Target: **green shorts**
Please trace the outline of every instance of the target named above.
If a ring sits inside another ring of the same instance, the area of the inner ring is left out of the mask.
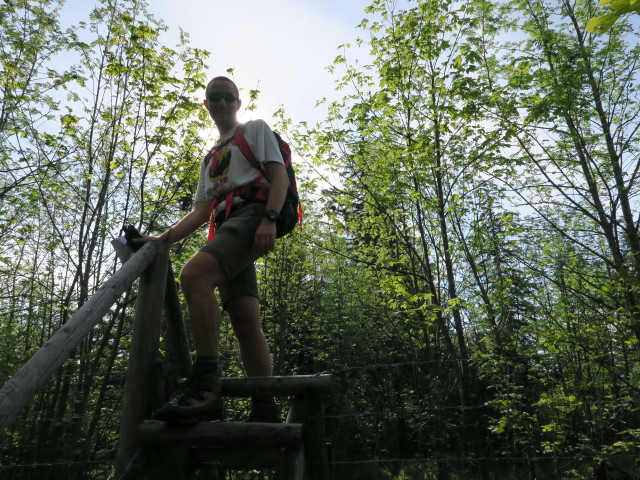
[[[253,202],[232,208],[228,218],[220,227],[216,227],[215,237],[200,249],[201,251],[211,254],[219,261],[227,276],[226,282],[218,287],[223,308],[235,297],[242,295],[248,295],[259,298],[255,266],[255,261],[258,257],[253,249],[255,233],[263,217],[266,206],[262,203]]]

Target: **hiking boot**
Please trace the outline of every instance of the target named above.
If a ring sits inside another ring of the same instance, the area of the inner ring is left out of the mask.
[[[152,418],[170,423],[181,424],[193,424],[202,421],[221,420],[223,415],[223,406],[220,391],[220,378],[214,373],[194,372],[172,395],[165,405],[152,414]]]
[[[252,398],[251,405],[251,411],[249,417],[245,422],[258,423],[281,423],[280,410],[278,406],[273,398],[256,400]]]

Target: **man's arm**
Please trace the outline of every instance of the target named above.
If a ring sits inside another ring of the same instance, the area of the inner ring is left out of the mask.
[[[280,211],[284,203],[289,185],[290,184],[288,175],[283,164],[276,162],[269,162],[264,165],[267,178],[271,184],[268,198],[266,206],[266,210],[273,210]]]
[[[209,220],[211,211],[211,202],[199,201],[201,202],[195,202],[193,210],[183,217],[181,220],[158,237],[150,236],[143,236],[142,238],[134,240],[139,243],[143,243],[152,240],[160,240],[172,244],[177,242],[187,237],[196,231],[200,227]]]
[[[278,162],[267,162],[264,166],[267,177],[271,184],[265,210],[275,210],[279,212],[283,206],[289,184],[289,177],[283,164]],[[260,255],[264,255],[273,249],[275,245],[276,233],[276,223],[266,218],[263,218],[255,234],[254,247],[255,251]]]

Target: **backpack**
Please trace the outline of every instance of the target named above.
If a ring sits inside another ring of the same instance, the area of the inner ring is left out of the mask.
[[[289,184],[283,205],[280,211],[278,220],[276,222],[276,238],[280,238],[292,232],[295,226],[299,224],[302,230],[302,217],[303,213],[297,189],[297,185],[292,160],[290,147],[277,132],[273,132],[280,151],[289,180]],[[259,170],[260,174],[250,183],[226,193],[224,196],[226,201],[226,210],[222,222],[228,217],[234,196],[238,196],[249,201],[267,202],[269,193],[269,187],[260,183],[265,176],[265,172],[261,164],[255,156],[244,135],[246,124],[238,126],[232,138],[219,147],[233,142],[253,167]],[[212,239],[215,232],[215,219],[212,214],[208,240]],[[215,155],[212,150],[205,158],[205,162],[210,161]],[[214,200],[213,210],[222,198],[217,196]]]

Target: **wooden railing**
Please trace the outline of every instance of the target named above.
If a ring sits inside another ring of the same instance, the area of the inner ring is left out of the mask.
[[[285,424],[247,424],[223,422],[203,422],[188,428],[176,428],[161,422],[148,420],[152,410],[166,400],[167,376],[158,360],[158,348],[163,310],[166,318],[167,344],[173,363],[174,376],[183,377],[188,375],[191,365],[190,352],[173,273],[170,265],[168,245],[161,242],[147,242],[135,255],[115,240],[113,244],[124,264],[43,346],[0,390],[0,434],[7,427],[25,405],[67,359],[71,353],[101,320],[118,299],[136,280],[140,279],[122,410],[115,466],[116,479],[187,479],[199,471],[199,478],[217,479],[220,468],[275,468],[280,478],[290,480],[328,480],[329,476],[324,431],[323,402],[322,397],[332,391],[331,375],[222,379],[222,396],[280,395],[293,397]]]
[[[121,267],[42,347],[0,390],[0,433],[4,431],[21,409],[49,379],[52,375],[68,358],[71,353],[100,321],[118,299],[148,267],[156,257],[158,246],[155,242],[146,244],[132,259]]]

